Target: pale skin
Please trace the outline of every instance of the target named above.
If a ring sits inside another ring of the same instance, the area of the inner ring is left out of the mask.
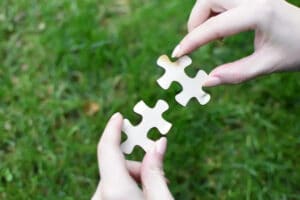
[[[190,53],[211,41],[248,30],[255,30],[255,40],[254,42],[255,50],[252,55],[233,62],[216,67],[210,74],[205,86],[214,86],[224,84],[240,83],[258,76],[283,71],[300,70],[300,9],[282,0],[198,0],[195,5],[190,15],[188,23],[188,33],[174,50],[172,56],[177,58]],[[92,200],[169,200],[173,199],[165,179],[163,169],[163,158],[166,150],[167,142],[165,138],[158,140],[152,150],[146,153],[142,162],[130,161],[126,160],[120,148],[121,134],[121,128],[123,120],[122,116],[117,113],[109,121],[103,133],[98,146],[98,157],[99,171],[101,179]],[[138,182],[142,185],[141,189],[138,185]]]
[[[166,138],[163,138],[157,141],[151,150],[145,154],[142,162],[139,162],[126,160],[120,148],[121,136],[121,130],[123,119],[119,113],[117,113],[111,117],[103,133],[99,143],[97,152],[99,169],[101,179],[95,193],[92,198],[92,200],[124,200],[128,199],[133,200],[172,200],[173,198],[168,188],[166,180],[164,176],[163,167],[163,158],[166,150],[167,144]],[[141,189],[138,185],[139,182],[142,186]]]
[[[300,70],[300,9],[290,4],[283,0],[198,0],[192,10],[188,23],[188,33],[174,50],[172,56],[177,58],[190,53],[202,46],[214,40],[233,35],[244,31],[251,30],[255,31],[255,38],[254,42],[255,50],[253,54],[236,61],[218,66],[210,72],[209,77],[204,85],[208,87],[224,84],[231,84],[240,83],[254,78],[261,75],[269,74],[275,72]]]

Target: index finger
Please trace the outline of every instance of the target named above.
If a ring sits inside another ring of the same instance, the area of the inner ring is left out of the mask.
[[[172,56],[175,57],[180,57],[190,53],[201,46],[211,41],[228,36],[251,29],[254,29],[256,24],[255,10],[245,6],[241,6],[229,10],[223,13],[209,19],[189,33],[185,37],[175,49]]]

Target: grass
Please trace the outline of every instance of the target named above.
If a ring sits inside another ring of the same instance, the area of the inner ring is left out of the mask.
[[[299,133],[300,99],[299,94],[300,90],[299,73],[276,74],[251,81],[241,85],[216,87],[208,90],[213,99],[207,106],[200,106],[193,100],[185,109],[175,102],[174,96],[181,88],[175,84],[167,91],[161,90],[155,82],[162,72],[154,63],[160,54],[170,54],[173,48],[186,32],[185,24],[193,1],[122,0],[48,1],[5,0],[0,2],[0,199],[90,199],[99,179],[96,158],[96,145],[106,122],[112,113],[119,111],[133,121],[138,122],[139,118],[132,111],[133,106],[141,99],[153,106],[158,98],[167,99],[171,108],[164,116],[175,125],[168,136],[169,146],[165,161],[166,174],[170,182],[170,189],[177,199],[300,199],[300,138]],[[219,64],[243,57],[252,51],[253,33],[243,33],[227,39],[222,44],[215,42],[203,47],[192,55],[194,63],[187,73],[193,76],[200,67],[208,71]],[[138,149],[131,158],[140,159],[142,151]],[[157,131],[150,131],[151,138],[157,138]]]

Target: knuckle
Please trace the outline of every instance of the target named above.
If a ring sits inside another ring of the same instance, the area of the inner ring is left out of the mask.
[[[239,70],[234,70],[230,76],[234,78],[232,79],[231,83],[236,84],[242,83],[242,82],[246,80],[246,76],[245,73],[244,73]]]
[[[223,38],[223,37],[222,33],[218,30],[213,30],[213,37],[219,39]]]
[[[217,27],[218,23],[217,17],[213,17],[211,18],[208,20],[207,19],[206,26],[208,28],[209,28],[211,35],[214,38],[222,38],[223,36],[223,35],[218,26]]]

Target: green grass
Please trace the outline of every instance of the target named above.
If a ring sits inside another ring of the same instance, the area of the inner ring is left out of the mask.
[[[173,85],[169,91],[161,90],[155,82],[162,72],[155,64],[157,57],[162,54],[170,54],[173,48],[186,32],[186,21],[190,10],[194,1],[120,0],[29,1],[23,0],[2,0],[0,4],[0,179],[0,199],[90,199],[99,178],[96,159],[96,145],[106,122],[112,113],[119,111],[132,120],[138,122],[138,118],[132,110],[136,102],[142,99],[152,106],[160,98],[167,100],[172,108],[163,116],[174,125],[168,136],[169,146],[165,161],[166,174],[170,182],[170,189],[177,199],[300,199],[300,95],[299,74],[275,74],[235,86],[224,86],[208,89],[213,98],[207,106],[201,106],[193,100],[185,109],[178,105],[173,98],[181,86]],[[200,66],[207,71],[219,64],[243,57],[252,51],[252,33],[243,33],[225,40],[223,44],[216,42],[203,47],[192,55],[195,64],[189,70],[189,75],[194,75]],[[86,105],[97,104],[101,109],[91,116],[86,111]],[[141,159],[141,150],[137,150],[133,158]],[[158,133],[151,130],[151,137],[156,138]]]

